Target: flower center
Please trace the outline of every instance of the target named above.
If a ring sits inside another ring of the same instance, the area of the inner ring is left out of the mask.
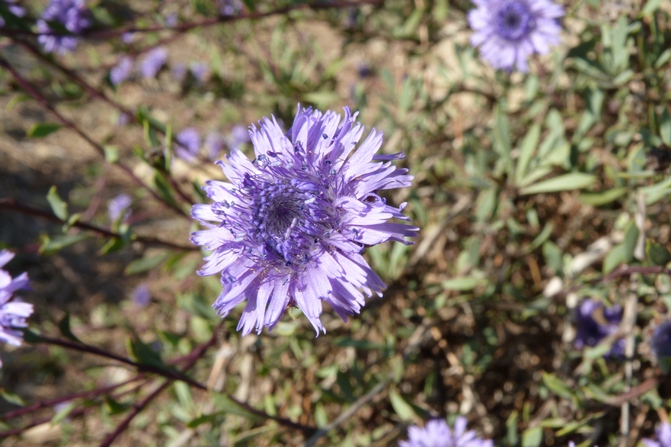
[[[266,184],[257,190],[254,199],[253,224],[256,229],[256,240],[262,247],[267,257],[278,257],[283,260],[286,265],[297,264],[304,264],[309,261],[311,253],[331,228],[333,211],[331,203],[322,187],[309,181],[282,181],[271,184]]]
[[[507,40],[514,41],[526,36],[535,25],[534,19],[528,7],[524,2],[518,1],[513,1],[505,4],[500,8],[496,16],[496,29],[499,36]]]

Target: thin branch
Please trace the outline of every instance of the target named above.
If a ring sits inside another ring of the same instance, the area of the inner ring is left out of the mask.
[[[55,222],[65,224],[68,222],[61,219],[52,213],[18,203],[17,199],[11,198],[0,198],[0,210],[5,209],[19,212],[23,214],[39,217]],[[197,247],[178,244],[149,236],[134,235],[133,240],[149,245],[156,245],[163,246],[175,249],[192,251],[200,249]],[[76,221],[70,226],[93,232],[109,238],[119,239],[123,239],[124,235],[96,226],[92,224],[80,221]]]
[[[18,71],[8,63],[6,59],[0,56],[0,66],[8,70],[11,74],[16,82],[34,99],[53,114],[67,127],[76,133],[97,151],[99,155],[104,157],[105,151],[103,147],[82,130],[71,120],[63,115],[35,88],[25,79],[21,75]],[[190,218],[189,214],[175,204],[165,200],[153,189],[148,186],[138,177],[133,173],[131,169],[120,162],[113,164],[126,173],[137,184],[148,191],[160,202],[171,208],[177,212],[183,217]]]

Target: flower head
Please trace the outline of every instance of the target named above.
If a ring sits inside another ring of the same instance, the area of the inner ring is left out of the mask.
[[[147,53],[147,54],[141,63],[140,70],[144,78],[154,78],[165,64],[166,64],[168,55],[167,49],[163,47],[157,47]]]
[[[131,74],[133,67],[133,59],[127,56],[123,56],[119,61],[117,65],[110,69],[110,82],[116,86],[120,84],[129,78]]]
[[[622,317],[623,312],[621,307],[617,304],[607,309],[600,301],[589,299],[585,299],[579,307],[576,318],[577,332],[575,343],[576,348],[580,349],[586,346],[594,347],[607,336],[616,332]],[[624,353],[624,340],[621,339],[614,343],[608,355],[622,356]]]
[[[208,155],[211,160],[216,160],[221,152],[225,144],[225,140],[223,136],[219,132],[213,131],[206,136],[205,142],[205,146],[208,150]]]
[[[151,292],[148,286],[144,282],[135,288],[132,293],[132,299],[135,305],[139,307],[146,307],[151,301]]]
[[[643,444],[647,447],[671,447],[671,425],[667,422],[662,422],[656,430],[657,441],[650,439],[642,439]]]
[[[423,429],[415,426],[409,427],[408,432],[408,440],[399,442],[399,447],[493,447],[493,442],[490,440],[484,440],[477,437],[475,432],[470,430],[466,431],[467,419],[464,417],[458,417],[452,430],[449,427],[445,421],[441,419],[436,419],[428,421]]]
[[[123,193],[116,196],[108,202],[108,211],[109,217],[112,222],[116,222],[121,216],[121,220],[124,221],[129,218],[131,213],[130,208],[132,201],[132,197],[127,194]]]
[[[90,15],[85,0],[51,0],[43,12],[40,20],[37,21],[38,33],[40,33],[38,41],[46,52],[57,52],[63,54],[71,51],[75,49],[79,39],[76,35],[82,32],[91,25]],[[60,22],[72,35],[55,35],[48,22]]]
[[[237,149],[243,144],[250,142],[250,134],[248,128],[245,126],[240,124],[236,124],[232,129],[228,138],[228,147],[232,149],[234,148]]]
[[[251,162],[240,150],[232,149],[226,161],[218,161],[229,182],[209,181],[204,189],[214,203],[194,205],[191,214],[207,228],[192,234],[192,242],[212,251],[199,275],[221,274],[223,291],[213,306],[222,317],[228,315],[235,306],[247,300],[238,328],[245,335],[255,329],[259,334],[264,326],[273,329],[288,306],[296,306],[305,314],[317,332],[325,331],[320,319],[323,302],[327,303],[344,319],[360,311],[366,296],[381,295],[385,285],[360,254],[365,247],[391,240],[409,244],[406,238],[416,236],[418,228],[405,224],[387,222],[391,218],[409,220],[401,212],[405,204],[397,208],[387,204],[377,191],[409,186],[412,178],[405,169],[398,169],[390,163],[402,155],[375,155],[382,143],[382,135],[374,130],[356,150],[356,146],[364,130],[349,109],[345,109],[345,118],[331,111],[325,112],[299,108],[292,127],[286,134],[274,118],[261,120],[259,129],[252,125],[250,132],[256,158]]]
[[[557,19],[565,14],[561,5],[557,5],[550,0],[473,0],[477,8],[468,12],[468,21],[474,33],[471,37],[471,44],[475,47],[479,47],[482,58],[489,62],[494,68],[512,71],[514,67],[521,72],[528,72],[527,59],[533,53],[546,54],[550,46],[558,44],[560,28]]]
[[[197,129],[193,128],[187,128],[177,134],[176,139],[175,155],[187,161],[191,162],[195,161],[200,149],[201,139]]]
[[[17,17],[23,17],[26,12],[22,6],[16,5],[16,0],[0,0],[1,5],[0,6],[4,8],[11,14]],[[0,27],[4,27],[5,23],[4,17],[0,16]]]
[[[18,301],[14,295],[15,291],[28,288],[28,276],[25,272],[13,279],[9,273],[1,269],[6,264],[14,257],[14,253],[4,250],[0,250],[0,341],[17,346],[21,345],[23,333],[16,328],[27,327],[26,319],[33,313],[33,305],[28,303]]]

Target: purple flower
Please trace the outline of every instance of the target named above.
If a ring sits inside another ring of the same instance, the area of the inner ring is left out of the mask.
[[[249,129],[245,126],[238,124],[233,127],[230,134],[228,138],[228,147],[231,149],[236,149],[243,144],[250,142],[250,136]]]
[[[436,419],[428,421],[423,429],[416,426],[409,427],[408,432],[408,440],[399,442],[399,447],[493,447],[493,441],[478,438],[475,432],[470,430],[466,431],[467,419],[461,416],[456,419],[454,427],[451,431],[445,420],[440,419]]]
[[[232,16],[234,15],[242,10],[242,3],[238,0],[220,0],[220,14],[223,16]]]
[[[157,47],[147,53],[141,64],[140,70],[144,78],[155,78],[158,73],[167,62],[168,52],[165,47]]]
[[[622,308],[617,304],[607,309],[600,301],[589,299],[585,299],[579,307],[576,318],[577,332],[574,344],[579,350],[585,346],[593,347],[609,335],[617,332],[623,313]],[[607,355],[623,356],[624,352],[624,339],[620,339],[615,342]]]
[[[658,358],[671,356],[671,321],[666,320],[655,327],[650,341],[650,345],[653,353]]]
[[[165,17],[165,24],[169,27],[175,27],[178,23],[178,17],[176,13],[172,13]]]
[[[177,134],[176,138],[175,155],[186,161],[191,162],[195,161],[199,152],[201,143],[201,138],[196,128],[187,128]]]
[[[17,346],[21,345],[23,339],[23,335],[21,331],[17,329],[27,327],[26,319],[33,313],[33,305],[31,304],[19,301],[13,295],[15,291],[28,288],[28,276],[25,272],[13,279],[9,273],[4,270],[0,269],[0,341]],[[13,253],[3,249],[0,252],[0,268],[4,266],[14,257]]]
[[[109,217],[112,222],[116,222],[120,217],[122,221],[126,221],[131,214],[130,207],[132,203],[132,198],[127,194],[123,193],[118,195],[112,199],[108,203],[108,211]]]
[[[143,283],[138,286],[133,290],[132,297],[134,304],[141,308],[146,307],[150,303],[151,299],[151,293],[148,286]]]
[[[61,35],[56,35],[47,22],[59,22],[72,34],[79,34],[91,25],[88,9],[85,0],[51,0],[43,12],[40,20],[36,21],[39,35],[38,41],[46,52],[56,52],[63,54],[71,51],[75,49],[78,42],[79,38],[75,36]]]
[[[205,80],[207,73],[207,65],[203,63],[199,62],[192,62],[190,65],[190,70],[195,80],[202,84]]]
[[[0,3],[3,3],[5,8],[13,15],[17,17],[23,17],[26,12],[24,8],[20,6],[15,4],[17,0],[0,0]],[[4,27],[5,23],[4,17],[0,16],[0,27]]]
[[[490,63],[496,69],[503,69],[510,72],[514,67],[521,72],[528,72],[527,59],[533,53],[546,54],[550,46],[558,44],[560,28],[557,19],[564,15],[563,7],[554,3],[550,0],[473,0],[477,8],[468,12],[468,21],[474,32],[470,40],[473,47],[480,47],[480,53],[483,59]]]
[[[183,82],[186,77],[188,70],[185,64],[183,63],[177,63],[172,67],[171,72],[172,75],[174,80],[178,82]]]
[[[130,123],[132,119],[132,115],[125,113],[120,113],[117,120],[117,124],[120,126],[124,126]]]
[[[208,155],[211,160],[217,160],[225,144],[225,139],[220,133],[213,131],[208,134],[205,140],[205,146],[208,150]]]
[[[245,335],[256,329],[259,334],[265,326],[272,330],[288,306],[296,306],[305,314],[317,332],[326,332],[320,320],[323,302],[328,303],[343,320],[361,310],[365,296],[381,295],[386,286],[361,255],[365,247],[392,240],[410,244],[405,238],[417,236],[418,228],[403,223],[389,223],[389,219],[410,220],[402,214],[405,203],[396,209],[378,195],[377,191],[409,186],[413,177],[391,164],[403,155],[375,155],[382,143],[382,134],[373,130],[357,150],[356,146],[365,130],[346,107],[344,121],[339,114],[299,108],[292,127],[286,134],[274,119],[264,118],[259,127],[251,126],[250,131],[256,159],[252,162],[239,150],[233,149],[225,162],[217,161],[229,182],[209,181],[204,189],[214,203],[193,205],[192,214],[207,229],[192,233],[191,242],[214,252],[206,257],[200,276],[220,273],[223,290],[213,306],[222,317],[228,315],[234,307],[247,300],[238,327]]]
[[[129,78],[133,67],[133,59],[127,56],[123,56],[119,61],[117,65],[113,67],[110,71],[110,82],[116,86],[120,84]]]
[[[647,447],[671,447],[671,425],[667,422],[662,422],[656,430],[657,441],[650,439],[642,439],[642,443]]]

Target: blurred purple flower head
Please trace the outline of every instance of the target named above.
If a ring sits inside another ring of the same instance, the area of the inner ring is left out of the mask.
[[[178,82],[183,82],[185,79],[188,72],[188,70],[185,64],[183,63],[177,63],[172,67],[171,72],[173,79]]]
[[[651,349],[656,358],[659,359],[665,357],[671,357],[671,321],[666,320],[655,327],[650,342]]]
[[[220,14],[223,16],[232,16],[234,15],[242,10],[242,3],[238,0],[220,0]]]
[[[123,56],[119,61],[117,65],[110,69],[110,82],[116,86],[120,84],[129,78],[133,68],[133,59],[127,56]]]
[[[59,21],[71,34],[79,34],[91,25],[90,16],[85,0],[51,0],[43,12],[40,20],[36,21],[39,35],[38,41],[46,52],[57,52],[63,54],[71,51],[75,49],[79,38],[75,36],[50,35],[53,31],[47,22]]]
[[[175,27],[178,23],[178,17],[176,13],[171,13],[166,16],[165,20],[165,24],[169,27]]]
[[[118,117],[117,124],[120,126],[124,126],[130,123],[132,119],[132,115],[125,113],[120,113]]]
[[[22,6],[16,5],[16,0],[0,0],[0,3],[4,4],[4,6],[9,12],[15,16],[19,17],[23,17],[26,12]],[[0,27],[2,27],[6,24],[4,18],[0,16]]]
[[[133,41],[135,37],[135,33],[133,32],[125,32],[127,33],[123,33],[121,37],[122,41],[122,42],[127,43],[127,44],[132,42]]]
[[[580,349],[586,346],[593,347],[609,335],[615,333],[617,330],[623,314],[622,308],[618,305],[607,308],[598,300],[589,299],[585,299],[581,304],[577,312],[576,319],[577,332],[574,344],[576,348]],[[615,342],[607,355],[612,356],[622,356],[624,353],[624,339],[620,339]]]
[[[1,269],[14,257],[13,253],[3,249],[0,252],[0,341],[16,346],[20,346],[23,340],[23,333],[16,328],[24,328],[28,326],[26,320],[33,312],[33,305],[31,304],[19,301],[13,296],[15,291],[28,288],[29,280],[25,272],[13,279],[9,273]]]
[[[176,138],[175,155],[186,161],[191,162],[195,161],[200,149],[201,143],[201,138],[196,128],[186,128],[177,134]]]
[[[146,307],[150,303],[151,299],[151,293],[149,288],[146,284],[142,283],[133,290],[132,297],[134,304],[141,308]]]
[[[515,68],[522,73],[528,71],[527,58],[534,53],[544,54],[548,52],[551,45],[559,44],[559,34],[561,29],[557,19],[564,15],[563,7],[550,0],[472,0],[477,7],[468,12],[468,21],[474,32],[470,40],[472,46],[480,48],[481,57],[492,65],[496,69],[502,69],[510,72]]]
[[[493,447],[493,441],[478,438],[475,432],[470,430],[466,431],[467,419],[461,416],[456,419],[454,427],[452,431],[443,419],[436,419],[428,421],[423,429],[416,426],[409,427],[408,432],[408,440],[399,442],[399,447]]]
[[[250,131],[246,126],[238,124],[233,127],[229,136],[227,142],[229,149],[237,149],[243,144],[250,142]]]
[[[374,130],[356,150],[364,129],[346,107],[344,120],[332,111],[323,112],[300,108],[288,133],[282,130],[274,118],[261,120],[259,128],[252,126],[250,131],[256,159],[251,162],[240,150],[232,149],[226,161],[218,161],[228,182],[208,181],[204,189],[214,203],[193,205],[192,214],[206,229],[192,233],[191,242],[212,251],[199,275],[221,274],[223,290],[213,307],[223,318],[246,299],[246,305],[237,328],[245,335],[254,330],[259,334],[265,326],[272,330],[288,306],[296,306],[304,313],[317,332],[326,332],[320,320],[323,303],[328,303],[343,320],[361,310],[366,296],[381,295],[386,286],[361,255],[363,248],[391,240],[411,244],[406,238],[417,236],[418,228],[405,224],[387,222],[391,219],[410,220],[401,213],[406,204],[394,208],[378,195],[378,191],[410,186],[412,178],[405,169],[398,169],[391,163],[402,155],[375,155],[382,143],[382,134]]]
[[[167,62],[168,52],[165,47],[157,47],[147,53],[141,64],[140,70],[144,78],[155,78],[158,73]]]
[[[221,152],[225,144],[225,139],[219,132],[213,131],[208,134],[205,140],[205,146],[208,150],[208,155],[210,160],[214,160],[218,159]]]
[[[649,439],[642,439],[642,442],[645,447],[671,447],[671,425],[667,422],[662,422],[656,430],[656,434],[657,440]]]
[[[205,82],[208,69],[206,63],[196,62],[192,62],[190,65],[190,70],[195,80],[201,83]]]
[[[123,193],[116,196],[108,202],[108,214],[111,221],[114,222],[121,218],[121,221],[125,221],[129,218],[131,214],[130,207],[132,203],[132,198],[127,194]]]

